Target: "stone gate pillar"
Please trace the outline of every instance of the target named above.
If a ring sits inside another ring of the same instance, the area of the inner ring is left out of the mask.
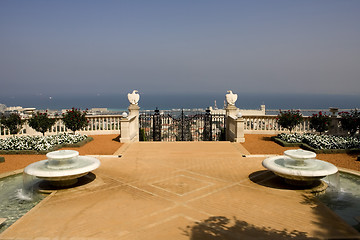
[[[138,142],[139,140],[139,113],[140,107],[138,106],[138,102],[140,98],[140,97],[137,90],[132,91],[134,92],[128,94],[128,99],[130,103],[130,104],[128,108],[129,112],[129,116],[122,116],[124,117],[120,120],[121,128],[121,133],[120,142]]]
[[[238,109],[235,105],[235,103],[237,99],[237,94],[234,94],[230,89],[226,95],[226,98],[227,103],[225,119],[226,117],[226,139],[227,141],[238,142],[245,142],[244,133],[244,120],[241,115],[238,115]]]

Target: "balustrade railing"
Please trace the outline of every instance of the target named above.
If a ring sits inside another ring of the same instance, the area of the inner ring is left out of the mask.
[[[116,134],[121,134],[121,120],[125,120],[121,115],[90,115],[86,117],[89,122],[88,126],[82,130],[76,132],[89,135]],[[277,122],[276,115],[265,115],[261,116],[243,116],[244,122],[244,134],[277,134],[283,132],[288,132],[288,130],[281,127]],[[161,115],[161,123],[162,127],[161,132],[161,137],[163,141],[176,141],[175,120],[172,118]],[[140,119],[135,119],[140,122],[140,126],[141,130],[145,136],[146,140],[152,140],[153,116],[150,112],[142,112],[140,115]],[[212,127],[212,137],[215,141],[221,139],[222,130],[225,126],[225,116],[223,115],[212,114],[212,119],[211,123]],[[199,133],[204,129],[203,118],[190,121],[191,132],[194,139],[201,140],[201,137],[195,138],[203,135]],[[315,131],[310,128],[310,117],[304,116],[304,121],[293,129],[292,132],[303,133]],[[47,131],[46,135],[51,135],[68,132],[68,133],[72,132],[71,130],[66,128],[60,118],[48,133]],[[138,132],[139,125],[132,116],[129,120],[129,138],[132,139],[134,134]],[[21,131],[17,136],[26,135],[41,135],[41,133],[37,132],[26,123],[25,123]],[[339,121],[337,117],[333,133],[336,135],[345,135],[348,133],[341,129]],[[11,136],[8,130],[0,126],[0,138],[5,138]],[[234,133],[237,131],[233,125],[229,123],[228,130]]]
[[[286,132],[289,130],[283,128],[278,124],[276,119],[277,115],[266,115],[262,116],[244,116],[244,130],[245,134],[276,134],[282,132]],[[304,121],[293,129],[292,132],[303,133],[307,132],[311,132],[313,131],[310,127],[310,123],[309,121],[310,117],[303,117]]]
[[[93,135],[120,134],[121,127],[120,126],[120,121],[123,117],[120,115],[96,115],[92,116],[90,115],[85,117],[89,122],[88,126],[81,130],[77,131],[77,132],[82,134]],[[46,135],[53,135],[61,133],[68,133],[72,132],[71,130],[66,128],[65,124],[59,119],[55,124],[50,130],[51,131],[46,132]],[[37,132],[29,126],[26,121],[21,130],[17,136],[26,135],[43,135],[39,132]],[[0,126],[0,138],[5,138],[11,135],[8,130]]]

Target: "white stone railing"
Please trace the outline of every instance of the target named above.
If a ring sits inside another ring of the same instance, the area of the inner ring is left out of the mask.
[[[85,117],[89,122],[88,126],[82,130],[76,132],[89,135],[97,135],[116,134],[120,134],[121,126],[120,122],[123,116],[119,115],[95,115],[93,116],[89,115]],[[55,124],[50,131],[46,132],[46,135],[52,135],[60,133],[68,133],[72,132],[71,130],[66,128],[64,123],[59,119]],[[39,132],[37,132],[29,126],[26,122],[23,126],[21,132],[16,136],[27,135],[43,135]],[[5,138],[11,136],[8,130],[3,127],[0,127],[0,138]]]
[[[139,140],[139,115],[137,106],[129,107],[129,117],[123,117],[120,115],[91,115],[85,116],[89,122],[87,128],[76,132],[89,135],[94,135],[117,134],[121,135],[120,142],[131,142]],[[226,116],[227,139],[231,141],[242,142],[245,134],[276,134],[289,131],[280,127],[276,119],[277,115],[249,116],[245,116],[238,118],[233,115]],[[348,133],[340,128],[339,118],[335,116],[332,120],[329,133],[337,135],[345,135]],[[66,128],[60,118],[48,133],[47,131],[46,135],[52,135],[60,133],[71,132],[71,130]],[[310,129],[309,117],[303,117],[304,121],[294,129],[292,132],[302,133],[315,131]],[[41,133],[37,132],[26,123],[25,123],[21,131],[17,136],[26,135],[41,135]],[[11,136],[8,130],[0,126],[0,139]]]
[[[265,115],[263,116],[244,116],[244,133],[247,134],[277,134],[283,132],[290,132],[286,129],[283,129],[277,122],[276,117],[278,116],[274,115]],[[292,132],[302,133],[307,132],[312,132],[314,131],[310,129],[310,123],[309,121],[310,117],[303,117],[304,121],[293,129]]]

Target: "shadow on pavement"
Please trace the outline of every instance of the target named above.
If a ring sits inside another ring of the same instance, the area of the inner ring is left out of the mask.
[[[251,239],[317,239],[307,237],[307,233],[303,232],[296,231],[288,232],[286,229],[282,230],[271,229],[270,227],[259,227],[237,219],[234,217],[232,220],[222,216],[212,216],[207,219],[200,222],[195,223],[191,226],[187,226],[185,230],[183,230],[183,234],[189,237],[190,240],[228,240]]]

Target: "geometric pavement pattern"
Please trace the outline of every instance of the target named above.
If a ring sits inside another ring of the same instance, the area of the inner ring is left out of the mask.
[[[138,143],[124,144],[121,157],[101,158],[101,166],[92,173],[97,177],[92,182],[76,187],[54,192],[32,210],[3,233],[0,239],[157,239],[260,239],[333,238],[359,237],[359,234],[323,205],[301,191],[288,189],[279,178],[264,169],[261,164],[263,157],[244,157],[246,150],[239,144],[224,142],[189,142],[171,143],[162,142],[158,143]]]

